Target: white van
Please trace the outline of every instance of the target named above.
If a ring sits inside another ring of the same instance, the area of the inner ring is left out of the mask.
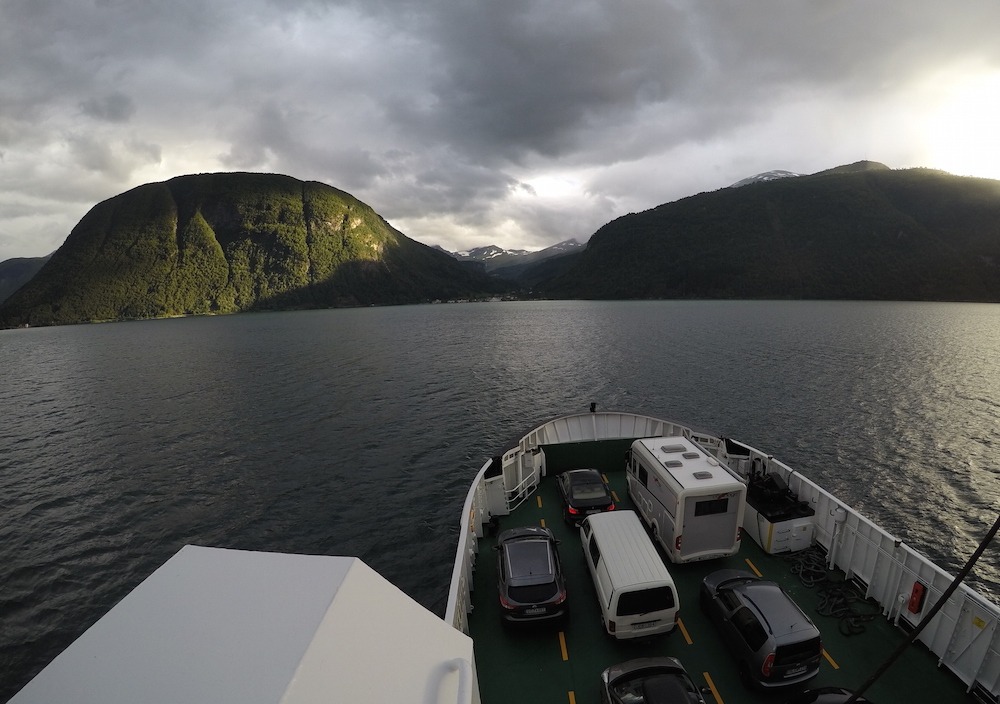
[[[629,496],[672,563],[682,563],[732,555],[739,551],[740,533],[746,505],[746,486],[740,478],[694,442],[683,437],[642,438],[633,442],[627,456],[627,479]]]
[[[673,580],[634,511],[620,510],[591,515],[581,523],[580,532],[584,555],[600,602],[603,623],[608,634],[618,639],[644,637],[669,632],[674,629],[679,609],[679,600]]]

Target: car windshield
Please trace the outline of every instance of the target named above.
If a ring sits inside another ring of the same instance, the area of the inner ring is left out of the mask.
[[[603,483],[586,483],[574,485],[571,490],[573,500],[587,500],[603,498],[607,496],[607,492]]]

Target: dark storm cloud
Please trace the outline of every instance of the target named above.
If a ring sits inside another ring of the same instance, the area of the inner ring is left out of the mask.
[[[97,119],[117,123],[123,123],[128,121],[135,112],[135,105],[130,97],[121,93],[113,93],[99,98],[90,98],[81,102],[80,107],[84,114]]]
[[[663,101],[676,93],[696,67],[685,19],[667,3],[642,3],[633,8],[587,3],[539,3],[522,0],[508,3],[462,4],[456,11],[439,13],[431,37],[446,65],[430,85],[437,108],[429,116],[437,133],[459,142],[465,150],[475,154],[515,159],[526,151],[555,157],[576,149],[582,133],[608,125],[646,103]]]
[[[50,252],[93,203],[139,184],[188,172],[231,169],[277,171],[329,183],[363,199],[412,237],[458,249],[495,242],[510,246],[542,246],[570,237],[584,239],[610,218],[775,168],[805,172],[872,157],[897,166],[922,165],[917,120],[949,81],[972,72],[1000,72],[1000,4],[990,1],[943,5],[922,0],[792,2],[785,0],[698,2],[692,0],[558,1],[526,0],[486,3],[475,0],[178,0],[167,4],[117,0],[5,0],[0,6],[0,228],[0,258]],[[5,216],[36,206],[39,219]]]

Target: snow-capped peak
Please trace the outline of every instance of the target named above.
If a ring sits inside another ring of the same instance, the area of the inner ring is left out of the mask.
[[[729,187],[734,188],[760,182],[772,181],[785,178],[801,176],[802,175],[785,170],[773,170],[754,175],[736,182]]]

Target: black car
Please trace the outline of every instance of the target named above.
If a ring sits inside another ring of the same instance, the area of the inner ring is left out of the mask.
[[[700,591],[700,605],[715,624],[727,646],[737,660],[741,678],[748,687],[767,689],[801,684],[818,675],[822,651],[821,634],[811,620],[777,583],[763,579],[743,570],[724,569],[711,573],[703,579]]]
[[[576,525],[590,514],[613,510],[615,506],[611,491],[600,472],[595,469],[574,469],[558,474],[557,483],[563,502],[565,521]]]
[[[540,527],[522,527],[507,530],[500,534],[496,548],[497,552],[498,591],[502,618],[507,622],[529,622],[564,618],[568,613],[566,601],[567,595],[564,578],[557,550],[557,541],[549,529]]]
[[[852,695],[852,690],[834,686],[811,689],[801,693],[789,700],[786,704],[844,704]],[[874,704],[868,699],[862,696],[856,700],[857,704]]]
[[[703,695],[704,690],[697,688],[680,662],[674,657],[650,657],[631,660],[608,668],[601,675],[601,695],[603,704],[706,704]]]

